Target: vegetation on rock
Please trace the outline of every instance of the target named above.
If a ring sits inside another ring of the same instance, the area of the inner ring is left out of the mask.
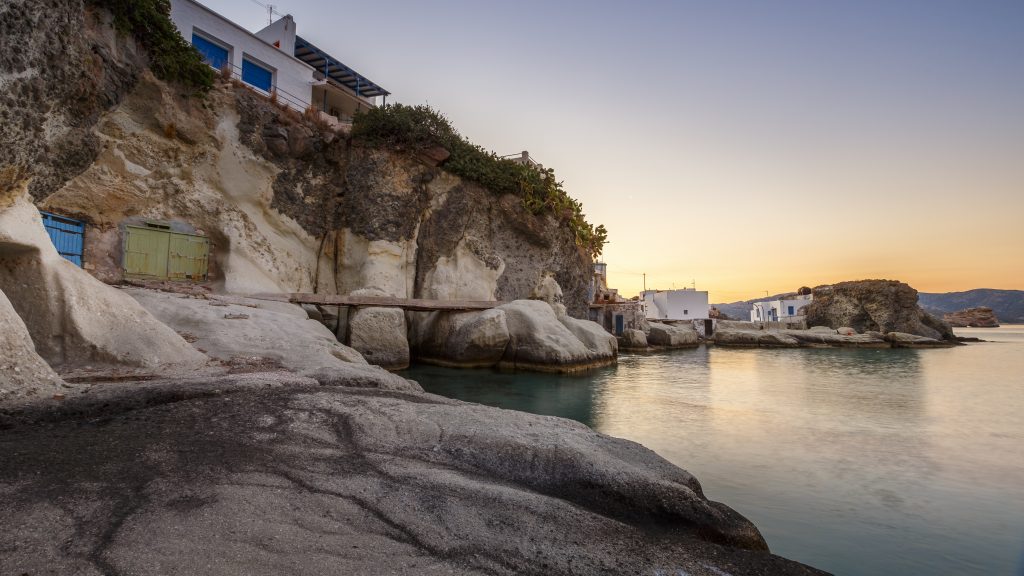
[[[440,145],[451,153],[442,166],[446,171],[482,186],[497,194],[512,194],[521,198],[525,207],[533,214],[550,213],[566,223],[575,235],[577,245],[583,247],[595,258],[599,256],[607,239],[607,231],[603,225],[594,226],[587,221],[582,210],[582,204],[568,195],[552,169],[525,165],[509,159],[501,158],[459,134],[444,115],[425,105],[411,106],[392,104],[357,114],[353,125],[352,140],[368,146],[386,147],[405,152],[418,153]]]
[[[150,66],[156,76],[161,79],[182,84],[199,92],[205,92],[212,87],[215,73],[202,59],[200,55],[178,32],[170,17],[170,0],[89,0],[92,4],[109,10],[114,18],[114,24],[119,32],[132,35],[148,51],[151,61]]]

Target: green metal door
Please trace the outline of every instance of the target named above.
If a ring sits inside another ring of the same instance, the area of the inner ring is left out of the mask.
[[[169,243],[168,278],[173,279],[206,280],[207,274],[209,243],[208,238],[184,234],[171,233]]]
[[[127,226],[126,231],[124,258],[125,271],[127,276],[180,280],[191,280],[202,281],[206,280],[208,268],[209,241],[204,237],[173,232],[163,229]]]
[[[129,226],[126,228],[125,251],[125,270],[127,275],[148,277],[167,278],[169,244],[170,236],[168,232],[161,230]]]

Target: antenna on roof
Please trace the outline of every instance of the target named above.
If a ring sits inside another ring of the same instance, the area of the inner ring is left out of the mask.
[[[276,10],[277,6],[270,4],[265,4],[259,0],[250,0],[255,4],[259,5],[267,10],[268,18],[268,25],[273,23],[273,15],[282,16],[282,14]]]

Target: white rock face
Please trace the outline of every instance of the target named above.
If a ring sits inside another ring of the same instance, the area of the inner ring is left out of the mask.
[[[649,323],[650,330],[647,336],[647,341],[652,345],[658,346],[675,347],[696,346],[698,343],[698,337],[696,331],[689,325],[670,325],[653,322]]]
[[[9,207],[0,211],[0,287],[25,323],[39,354],[53,367],[73,367],[84,364],[116,365],[150,369],[194,369],[206,363],[207,358],[193,348],[171,329],[161,323],[123,292],[104,284],[60,256],[52,244],[43,226],[39,213],[25,194],[20,194]]]
[[[339,249],[340,262],[337,279],[338,292],[342,294],[353,293],[360,290],[370,290],[375,292],[367,295],[384,295],[405,298],[412,297],[415,281],[416,259],[416,246],[413,240],[398,242],[383,240],[369,240],[353,233],[346,228],[340,232],[341,237]]]
[[[466,246],[465,241],[459,243],[453,256],[439,258],[435,267],[428,271],[425,277],[424,298],[448,300],[494,300],[498,279],[504,271],[505,266],[503,261],[496,268],[490,267]]]
[[[550,304],[554,304],[561,303],[563,298],[563,293],[561,288],[552,275],[545,275],[538,283],[531,295],[531,299],[542,300]]]
[[[25,324],[17,314],[4,294],[0,291],[0,406],[14,404],[22,400],[45,397],[59,391],[63,381],[37,353]]]

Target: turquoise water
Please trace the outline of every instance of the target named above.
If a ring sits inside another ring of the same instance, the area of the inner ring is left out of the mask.
[[[911,574],[1024,576],[1024,325],[995,329],[965,329],[957,332],[994,342],[940,350],[754,350],[706,348],[651,355],[622,355],[618,366],[577,377],[417,367],[407,373],[429,391],[474,402],[579,420],[604,433],[635,440],[696,475],[709,497],[729,504],[757,524],[775,553],[842,575]]]

